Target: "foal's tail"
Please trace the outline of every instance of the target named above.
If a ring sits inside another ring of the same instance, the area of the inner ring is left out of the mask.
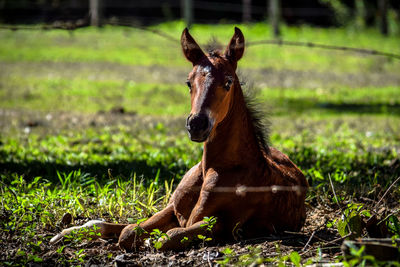
[[[93,233],[92,230],[93,230],[95,234],[94,233],[93,237],[104,238],[118,238],[121,232],[127,225],[128,224],[120,224],[108,223],[103,221],[97,220],[92,220],[88,222],[81,226],[77,226],[65,229],[50,240],[50,244],[54,244],[60,241],[66,235],[70,234],[74,231],[77,231],[85,229],[91,230],[89,234]],[[83,232],[88,234],[89,232],[90,231],[86,232]]]

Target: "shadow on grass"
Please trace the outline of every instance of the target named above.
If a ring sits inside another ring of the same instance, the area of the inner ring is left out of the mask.
[[[339,183],[355,189],[362,183],[367,185],[372,188],[379,183],[384,188],[390,185],[396,178],[400,176],[400,160],[392,158],[388,153],[378,154],[379,155],[371,154],[365,157],[360,157],[349,160],[349,158],[338,158],[332,155],[321,156],[311,148],[299,148],[287,154],[301,168],[308,179],[310,186],[314,186],[327,183],[328,176],[339,172],[347,175],[347,179]],[[106,164],[81,164],[71,165],[49,162],[34,161],[6,162],[0,162],[0,170],[5,183],[10,182],[6,179],[13,179],[11,174],[23,175],[28,182],[39,176],[57,184],[59,183],[57,172],[61,174],[69,174],[70,172],[79,170],[83,173],[95,178],[100,183],[104,183],[117,177],[128,179],[135,174],[140,179],[142,178],[145,186],[158,176],[159,181],[168,181],[180,179],[191,166],[167,166],[158,162],[151,165],[146,161],[134,160],[132,161],[117,161]],[[322,180],[312,175],[314,169],[319,171],[324,179]],[[377,164],[376,161],[381,162],[389,161],[389,164]],[[375,179],[379,176],[379,181]]]
[[[83,164],[70,165],[50,162],[34,161],[23,161],[19,162],[0,162],[0,166],[1,174],[11,174],[24,175],[25,180],[29,181],[39,176],[57,184],[59,180],[56,172],[69,174],[68,173],[79,170],[96,178],[98,182],[103,183],[108,181],[116,177],[120,177],[128,179],[135,174],[139,179],[143,176],[143,181],[150,181],[158,175],[160,180],[171,180],[177,177],[181,177],[187,169],[184,167],[170,167],[168,168],[158,163],[151,166],[145,161],[116,161],[106,165],[102,164]],[[5,175],[6,178],[9,175]]]
[[[341,104],[333,103],[317,103],[317,107],[322,109],[326,109],[341,113],[364,113],[387,114],[400,115],[400,104],[383,104],[379,103],[373,104],[369,104],[347,103],[339,103]]]
[[[286,113],[287,111],[294,112],[304,112],[311,111],[315,112],[317,110],[332,112],[337,113],[360,114],[389,114],[393,115],[400,116],[400,103],[396,103],[392,104],[388,103],[345,103],[323,102],[316,100],[305,98],[299,99],[287,99],[289,100],[282,99],[275,104],[276,105],[279,113]]]

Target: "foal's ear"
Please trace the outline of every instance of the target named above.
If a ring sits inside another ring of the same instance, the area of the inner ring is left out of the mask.
[[[183,52],[185,56],[189,61],[193,63],[193,65],[197,64],[205,55],[204,53],[196,42],[190,34],[187,28],[185,28],[181,36],[181,44]]]
[[[236,62],[243,56],[244,50],[245,42],[243,34],[239,28],[235,27],[235,32],[232,38],[231,39],[229,44],[226,49],[224,55],[225,53],[226,58],[230,59],[231,61]]]

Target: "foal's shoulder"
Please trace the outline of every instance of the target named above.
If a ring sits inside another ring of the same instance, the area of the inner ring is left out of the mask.
[[[295,164],[289,159],[289,157],[277,149],[273,147],[270,147],[270,152],[268,156],[267,154],[267,159],[269,155],[271,160],[280,165],[287,166],[291,166]]]
[[[294,179],[299,183],[304,185],[307,183],[303,174],[299,168],[289,159],[289,157],[277,149],[272,147],[270,147],[270,153],[265,155],[267,161],[274,170],[281,173],[284,177]]]

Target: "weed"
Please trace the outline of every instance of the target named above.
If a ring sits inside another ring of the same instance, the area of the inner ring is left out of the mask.
[[[150,236],[149,240],[150,240],[153,246],[156,250],[158,250],[162,247],[163,243],[162,240],[165,239],[169,239],[168,235],[165,233],[164,233],[158,229],[153,229],[151,233],[150,231]]]
[[[222,251],[222,252],[224,256],[222,260],[219,260],[216,262],[222,266],[225,266],[230,264],[233,258],[234,255],[235,257],[235,252],[230,248],[228,247],[223,250]]]
[[[206,232],[212,233],[212,231],[217,221],[217,218],[213,216],[209,217],[204,217],[203,220],[204,223],[200,225],[201,228],[205,228],[206,230]],[[205,245],[205,242],[208,242],[212,240],[212,238],[211,237],[207,237],[203,235],[200,234],[196,236],[202,241],[202,247],[206,246]]]

